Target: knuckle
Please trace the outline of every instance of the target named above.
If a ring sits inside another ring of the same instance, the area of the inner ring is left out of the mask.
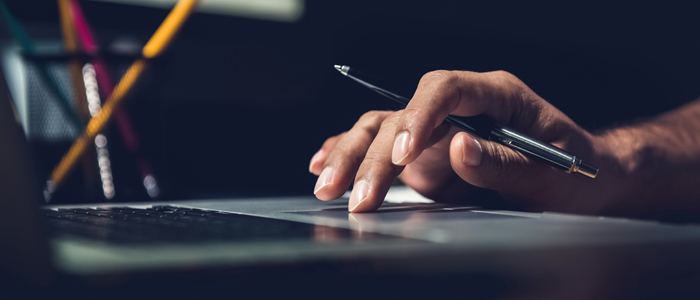
[[[489,143],[490,152],[492,153],[492,168],[494,177],[499,178],[503,172],[504,166],[504,158],[505,154],[503,150],[499,147],[496,146],[491,143]]]
[[[435,113],[431,113],[428,109],[421,107],[414,107],[405,109],[402,120],[397,126],[402,130],[406,130],[414,133],[415,134],[421,134],[428,131],[432,132],[434,125],[438,123],[438,117]]]
[[[428,86],[429,85],[434,87],[442,96],[437,98],[433,98],[434,100],[440,98],[451,98],[459,95],[459,89],[462,84],[463,79],[459,74],[464,72],[437,70],[428,73],[424,75],[419,84],[420,85]],[[431,103],[432,106],[438,103]]]
[[[493,155],[493,168],[494,172],[493,174],[495,178],[500,178],[511,177],[516,174],[517,167],[517,163],[516,159],[512,154],[507,151],[505,147],[497,146],[493,144],[490,144],[491,152]]]
[[[339,134],[332,137],[330,139],[336,140],[336,141],[341,139],[341,138],[347,134],[347,131],[344,131]]]
[[[394,176],[399,175],[394,172],[393,164],[383,155],[369,151],[365,156],[362,162],[361,167],[361,173],[368,175],[391,174],[389,175]]]
[[[416,122],[415,121],[420,117],[420,113],[421,109],[419,108],[412,107],[408,107],[403,110],[402,111],[402,117],[397,119],[398,126],[402,129],[406,129],[406,127],[411,127],[411,124]]]
[[[381,125],[385,120],[387,116],[387,112],[379,111],[370,111],[363,114],[358,121],[353,127],[350,131],[357,132],[362,132],[362,136],[365,136],[369,138],[374,138],[377,134]]]
[[[344,161],[352,165],[357,165],[361,162],[365,155],[359,152],[355,149],[340,146],[335,148],[332,153],[329,157],[329,161],[335,161],[337,162]]]
[[[387,113],[386,111],[368,111],[362,115],[358,121],[358,123],[373,124],[378,124],[382,122],[386,117]]]
[[[329,138],[323,143],[322,148],[327,148],[335,145],[347,132],[347,131],[331,137]]]
[[[520,79],[513,74],[507,71],[503,70],[498,70],[487,73],[491,76],[503,82],[514,84],[513,83],[519,84],[521,82]]]
[[[516,87],[517,91],[522,93],[525,89],[524,90],[525,85],[518,77],[511,73],[507,71],[501,70],[498,70],[487,73],[498,81],[504,84]]]
[[[422,76],[421,80],[425,79],[426,80],[431,80],[438,79],[442,78],[446,76],[450,73],[450,71],[444,70],[436,70],[428,72]]]
[[[370,151],[366,154],[364,158],[363,163],[366,167],[373,168],[374,166],[381,165],[381,157],[376,153]]]
[[[455,72],[451,71],[443,70],[437,70],[426,73],[422,77],[420,82],[425,84],[428,83],[436,83],[440,85],[453,86],[455,82],[458,78],[458,76]]]
[[[381,126],[382,127],[392,126],[398,122],[401,118],[401,116],[405,114],[405,110],[400,110],[402,111],[395,112],[388,116],[382,121]]]
[[[510,78],[514,78],[515,76],[511,73],[504,70],[498,70],[490,72],[489,72],[491,75],[496,77],[508,79]]]
[[[525,85],[518,77],[511,73],[503,70],[494,71],[487,73],[497,81],[507,86],[516,87],[516,90],[521,91]]]

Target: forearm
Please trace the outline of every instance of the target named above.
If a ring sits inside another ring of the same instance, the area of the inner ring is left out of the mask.
[[[634,212],[644,213],[683,210],[700,210],[700,99],[643,123],[612,130],[604,134],[611,151],[616,152],[620,165],[620,169],[627,181],[626,186],[631,189],[623,202],[635,208]]]

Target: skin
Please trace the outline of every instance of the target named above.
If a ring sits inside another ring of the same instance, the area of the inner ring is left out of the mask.
[[[320,200],[332,200],[340,197],[354,184],[348,208],[353,213],[372,212],[380,206],[394,178],[398,177],[407,185],[426,197],[439,201],[469,200],[469,196],[479,187],[494,190],[516,207],[527,210],[614,215],[642,215],[656,212],[686,210],[700,210],[700,148],[700,101],[696,101],[647,122],[593,134],[581,128],[563,113],[540,97],[515,76],[503,71],[480,73],[464,71],[433,71],[423,76],[409,105],[402,111],[372,111],[364,114],[350,130],[328,139],[311,159],[309,172],[320,175],[314,193]],[[494,118],[497,122],[573,153],[600,169],[598,177],[594,179],[564,172],[529,158],[503,145],[471,136],[442,121],[448,114],[466,116],[485,114]]]

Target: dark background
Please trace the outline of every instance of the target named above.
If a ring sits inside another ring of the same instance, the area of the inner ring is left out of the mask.
[[[655,115],[686,103],[700,95],[700,45],[698,20],[691,3],[686,4],[548,3],[461,1],[381,1],[359,0],[343,1],[307,0],[303,17],[294,24],[200,13],[193,14],[165,55],[155,60],[150,71],[126,105],[139,133],[144,153],[152,162],[163,192],[161,199],[311,194],[316,177],[308,172],[308,161],[326,138],[346,130],[367,110],[391,108],[390,102],[340,75],[331,67],[335,64],[347,64],[391,80],[408,97],[423,73],[437,69],[487,71],[503,69],[511,72],[585,128],[596,131]],[[83,9],[102,46],[126,38],[144,44],[167,14],[168,10],[82,0]],[[56,1],[6,1],[34,38],[42,40],[61,40]],[[117,201],[147,200],[133,162],[110,128]],[[59,145],[41,154],[40,172],[46,176],[68,145]],[[81,182],[76,179],[59,196],[57,202],[95,201],[74,189]],[[117,60],[113,78],[121,77]],[[6,30],[1,31],[3,41],[10,38]]]

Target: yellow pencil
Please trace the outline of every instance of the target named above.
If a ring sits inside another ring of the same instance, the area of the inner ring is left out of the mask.
[[[69,150],[63,157],[58,165],[54,168],[47,186],[48,191],[52,192],[63,183],[68,174],[74,167],[79,157],[84,153],[91,141],[104,127],[111,117],[115,108],[119,106],[142,73],[146,66],[147,61],[144,59],[139,59],[133,63],[120,80],[112,93],[99,112],[91,118],[86,128],[81,135],[73,144]],[[166,18],[146,44],[142,50],[142,54],[146,59],[158,56],[166,47],[191,13],[196,6],[198,0],[180,0],[171,11]]]

